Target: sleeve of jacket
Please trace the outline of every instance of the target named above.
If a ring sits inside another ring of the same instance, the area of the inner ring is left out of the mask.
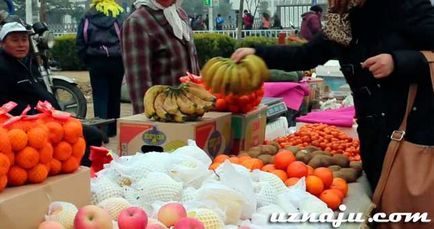
[[[122,40],[123,56],[123,60],[125,68],[125,73],[127,84],[129,89],[130,97],[132,101],[133,109],[134,114],[143,113],[144,111],[144,106],[143,101],[146,90],[152,85],[151,74],[151,46],[149,37],[146,31],[149,31],[144,24],[144,22],[140,22],[135,18],[130,18],[124,22]]]
[[[395,66],[395,76],[402,80],[410,82],[426,82],[430,78],[428,64],[424,56],[418,51],[425,50],[434,50],[434,8],[428,0],[404,0],[402,11],[404,20],[403,27],[403,33],[413,44],[416,48],[415,50],[398,50],[391,53],[393,57]]]
[[[84,36],[83,31],[85,18],[82,18],[79,24],[77,29],[76,44],[76,48],[79,59],[84,63],[86,63],[86,53],[87,45],[84,39]]]
[[[320,32],[312,41],[300,46],[287,46],[283,45],[265,46],[258,46],[254,47],[256,50],[256,54],[262,57],[270,69],[279,69],[287,71],[305,70],[313,68],[320,64],[323,64],[329,60],[338,56],[340,48],[338,44],[334,42],[325,39]]]

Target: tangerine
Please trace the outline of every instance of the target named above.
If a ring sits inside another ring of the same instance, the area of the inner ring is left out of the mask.
[[[333,210],[337,210],[342,202],[342,200],[338,194],[333,191],[327,190],[326,190],[322,192],[319,197],[324,203],[326,203],[329,208]]]
[[[60,161],[53,158],[50,162],[50,164],[49,175],[52,176],[56,175],[60,173],[62,168],[62,163]]]
[[[213,161],[214,163],[218,162],[216,163],[222,163],[227,159],[229,159],[229,156],[225,154],[220,154],[216,156]]]
[[[288,165],[287,170],[288,177],[295,177],[300,178],[308,175],[308,169],[304,163],[300,161],[295,161]]]
[[[272,173],[271,172],[274,170],[276,170],[275,166],[273,165],[275,164],[266,164],[268,165],[264,165],[261,169],[263,171]]]
[[[85,138],[80,137],[77,142],[73,145],[72,146],[72,156],[76,157],[77,159],[81,160],[85,153],[86,147],[86,143],[84,139]]]
[[[52,143],[45,143],[45,146],[39,150],[40,158],[40,162],[44,164],[50,162],[52,160],[53,156],[53,148],[51,144]]]
[[[25,148],[16,154],[15,161],[19,166],[25,169],[30,169],[37,165],[39,163],[40,157],[38,151],[31,147],[25,147]]]
[[[306,190],[313,195],[315,195],[317,196],[321,194],[324,189],[324,185],[321,179],[313,175],[311,175],[306,177]]]
[[[290,164],[296,160],[296,159],[294,155],[291,151],[287,150],[280,150],[274,157],[273,162],[276,168],[277,169],[286,170],[289,164]]]
[[[332,192],[335,192],[341,199],[342,201],[345,197],[343,193],[341,193],[343,192],[337,189],[326,189]]]
[[[253,170],[257,169],[261,169],[263,167],[263,163],[260,159],[254,158],[250,158],[252,159],[248,159],[241,162],[241,165],[252,171]]]
[[[339,190],[343,193],[344,197],[347,195],[348,189],[348,185],[346,181],[344,179],[340,178],[334,178],[332,184],[330,185],[330,189],[335,189]]]
[[[40,149],[43,148],[48,141],[48,134],[46,130],[42,128],[38,127],[36,127],[31,129],[27,132],[28,140],[28,145],[36,149]]]
[[[75,119],[72,119],[63,124],[64,134],[64,140],[71,144],[75,144],[78,140],[78,138],[83,136],[83,130],[81,122]]]
[[[28,142],[28,137],[26,133],[21,129],[11,129],[8,133],[9,140],[13,151],[19,151],[23,149],[27,146]]]
[[[241,164],[240,159],[239,158],[235,156],[231,156],[229,159],[230,162],[234,164]]]
[[[7,174],[9,169],[11,165],[9,158],[5,155],[0,153],[0,176]]]
[[[30,183],[41,183],[45,181],[47,179],[48,175],[48,170],[46,166],[42,164],[37,164],[37,165],[28,171],[28,179]]]
[[[243,156],[239,156],[240,163],[241,163],[246,160],[252,159],[253,158],[248,155],[241,155]]]
[[[272,171],[271,172],[271,173],[277,176],[284,182],[288,179],[287,174],[284,170],[281,170],[277,169]]]
[[[14,165],[15,163],[15,154],[12,152],[4,154],[4,155],[8,157],[9,160],[11,165]]]
[[[1,127],[0,128],[0,153],[2,153],[7,155],[11,153],[12,153],[12,149],[9,138],[8,133],[6,130]]]
[[[285,181],[285,185],[289,187],[290,186],[294,185],[301,179],[296,177],[292,177],[290,178]]]
[[[314,171],[313,167],[312,167],[308,165],[306,165],[308,169],[308,175],[314,175]]]
[[[27,182],[28,176],[27,171],[24,169],[18,166],[12,166],[9,171],[8,174],[8,184],[12,186],[18,186],[23,185]]]
[[[319,167],[314,170],[314,175],[318,177],[323,181],[324,185],[325,188],[329,188],[333,181],[333,173],[331,169],[324,167]]]
[[[1,192],[5,189],[8,182],[8,179],[7,175],[1,175],[0,178],[0,192]]]
[[[61,171],[63,173],[71,173],[77,170],[80,166],[80,160],[79,160],[73,156],[72,156],[67,160],[62,162],[62,166]]]
[[[54,148],[53,157],[58,160],[63,161],[67,160],[71,155],[72,153],[72,147],[69,143],[65,141],[61,141],[61,142],[57,144]]]
[[[60,142],[63,138],[64,134],[64,130],[61,124],[57,122],[52,121],[47,123],[46,124],[46,125],[49,130],[49,139],[52,144],[56,144]]]

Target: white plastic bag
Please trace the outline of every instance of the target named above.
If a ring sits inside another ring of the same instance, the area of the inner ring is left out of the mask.
[[[172,166],[168,170],[168,174],[174,179],[183,183],[185,187],[190,186],[197,188],[199,188],[205,179],[210,176],[211,172],[208,168],[203,162],[192,157],[187,155],[182,155],[181,153],[172,155]]]

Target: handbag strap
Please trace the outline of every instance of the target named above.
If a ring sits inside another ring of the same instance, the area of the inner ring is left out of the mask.
[[[433,88],[433,93],[434,91],[434,52],[432,51],[421,51],[422,53],[425,57],[426,58],[429,65],[430,70],[431,80]]]
[[[389,176],[396,157],[397,152],[400,145],[401,141],[404,137],[407,126],[407,122],[408,116],[413,106],[416,97],[417,91],[417,84],[410,85],[405,114],[398,130],[393,131],[391,135],[391,141],[387,149],[383,164],[381,175],[378,183],[372,198],[374,204],[378,207]],[[433,93],[434,91],[434,52],[430,51],[420,51],[424,56],[429,64],[431,79],[433,86]]]
[[[413,106],[417,91],[417,84],[410,85],[408,97],[407,101],[407,105],[405,113],[399,129],[394,131],[391,135],[391,140],[387,149],[384,160],[380,178],[377,185],[372,198],[373,203],[378,207],[380,203],[382,195],[384,190],[393,165],[396,157],[396,155],[402,139],[404,138],[405,132],[407,126],[407,122],[408,116]]]

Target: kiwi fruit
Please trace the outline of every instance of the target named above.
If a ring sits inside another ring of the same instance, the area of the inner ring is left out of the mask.
[[[355,169],[351,168],[342,168],[341,170],[334,172],[333,173],[334,177],[338,177],[343,179],[347,181],[349,183],[355,182],[358,178],[357,171]]]
[[[279,151],[281,147],[280,147],[279,143],[278,143],[274,141],[270,142],[269,145],[271,145],[275,147],[276,148],[276,152],[278,152]]]
[[[321,149],[315,146],[308,146],[303,149],[307,151],[310,153],[312,153],[312,152],[321,150]]]
[[[315,168],[322,167],[328,167],[331,165],[333,165],[333,159],[331,156],[325,155],[315,155],[317,156],[313,156],[313,158],[309,161],[308,165],[315,169]]]
[[[300,150],[299,147],[293,146],[286,146],[285,149],[290,151],[294,153],[294,154],[298,152]]]
[[[262,154],[257,157],[257,158],[261,160],[264,164],[271,164],[273,161],[273,156],[268,154]]]
[[[311,152],[312,156],[315,157],[317,155],[323,155],[330,156],[332,155],[328,152],[320,150],[315,151]]]
[[[334,163],[335,165],[339,165],[340,167],[345,168],[349,167],[350,161],[348,157],[344,155],[340,154],[335,154],[334,156],[333,154]]]
[[[338,171],[342,168],[338,165],[332,165],[327,168],[331,169],[333,171]]]
[[[278,148],[277,150],[276,147],[272,145],[262,145],[261,147],[261,151],[262,153],[260,154],[265,154],[274,155],[278,152]]]
[[[304,162],[306,164],[311,160],[312,156],[308,151],[304,150],[299,150],[296,154],[296,156],[295,154],[297,160],[300,161]]]
[[[249,155],[247,151],[240,151],[238,154],[238,156],[244,156]]]
[[[251,149],[248,151],[248,155],[253,158],[257,158],[261,153],[261,150],[259,149]]]
[[[349,167],[354,169],[358,172],[358,176],[360,176],[363,170],[362,163],[363,162],[357,161],[352,161],[351,163],[350,161]]]

